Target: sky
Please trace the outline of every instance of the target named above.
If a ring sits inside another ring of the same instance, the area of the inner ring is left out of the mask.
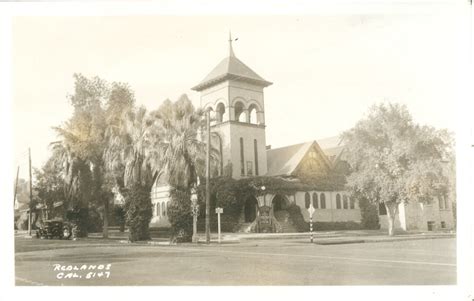
[[[20,177],[27,177],[27,147],[31,147],[33,166],[40,167],[49,157],[48,144],[57,139],[51,127],[60,125],[71,116],[71,108],[66,95],[73,93],[73,73],[81,73],[87,77],[98,76],[110,82],[116,81],[128,83],[135,94],[138,104],[154,110],[166,99],[176,100],[184,92],[199,106],[199,94],[190,89],[204,78],[228,53],[228,32],[238,39],[233,46],[236,56],[266,80],[273,82],[265,91],[266,140],[273,148],[337,135],[355,125],[373,104],[390,101],[406,104],[416,122],[453,130],[456,126],[456,109],[461,71],[466,62],[465,52],[461,49],[466,38],[463,21],[453,15],[372,14],[368,15],[298,16],[132,16],[86,17],[14,17],[12,26],[13,108],[14,153],[15,165],[21,165]]]

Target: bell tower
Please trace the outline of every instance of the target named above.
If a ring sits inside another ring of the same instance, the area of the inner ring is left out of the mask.
[[[215,113],[216,119],[211,125],[211,131],[219,134],[221,145],[221,151],[222,169],[232,170],[232,177],[237,179],[242,177],[261,176],[266,174],[267,170],[265,127],[264,88],[273,83],[265,80],[247,66],[235,56],[232,45],[233,40],[229,33],[229,54],[197,85],[191,89],[201,93],[200,104],[203,109],[211,108]]]

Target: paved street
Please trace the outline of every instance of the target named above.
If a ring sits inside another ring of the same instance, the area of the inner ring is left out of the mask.
[[[330,245],[309,244],[305,239],[254,240],[227,244],[165,246],[141,244],[124,244],[116,240],[91,239],[76,241],[44,240],[25,238],[17,235],[16,242],[16,285],[375,285],[380,284],[391,285],[428,284],[432,285],[456,283],[456,238],[426,239],[420,240]],[[74,275],[78,278],[67,278]],[[101,264],[103,270],[98,270]],[[104,269],[109,263],[108,270]]]

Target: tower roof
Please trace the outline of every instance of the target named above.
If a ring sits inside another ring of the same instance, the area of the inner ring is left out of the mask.
[[[229,35],[229,56],[223,59],[201,82],[197,85],[192,88],[192,90],[201,91],[206,88],[214,85],[226,80],[233,79],[251,83],[261,86],[265,87],[271,85],[272,83],[264,79],[251,69],[247,66],[235,56],[232,46],[232,39]]]

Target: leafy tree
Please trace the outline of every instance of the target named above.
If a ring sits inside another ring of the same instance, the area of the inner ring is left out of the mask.
[[[60,208],[64,208],[66,198],[63,178],[61,177],[62,167],[58,165],[54,153],[43,166],[41,169],[35,169],[35,173],[36,183],[34,183],[34,189],[37,195],[38,201],[46,207],[46,218],[63,217],[64,213],[63,211],[54,210],[54,204],[62,202],[64,204]]]
[[[374,203],[383,203],[387,210],[389,226],[388,232],[390,236],[394,234],[394,222],[397,215],[399,204],[410,202],[418,202],[429,203],[437,196],[448,191],[450,179],[445,172],[446,166],[445,162],[451,158],[452,150],[452,137],[446,130],[437,130],[431,127],[418,125],[413,120],[405,106],[396,104],[381,104],[372,107],[367,117],[361,120],[351,129],[342,135],[346,148],[346,158],[351,168],[351,173],[347,178],[347,186],[354,194],[358,194]]]
[[[106,82],[97,77],[89,79],[79,74],[75,74],[75,94],[68,96],[74,109],[72,117],[62,126],[54,128],[58,135],[60,141],[53,143],[53,148],[62,155],[58,155],[65,169],[65,179],[68,183],[67,188],[70,201],[74,202],[73,206],[86,211],[91,203],[97,204],[104,202],[102,193],[104,178],[103,161],[106,121],[103,107],[110,93]],[[78,233],[87,236],[87,230],[79,226]],[[80,225],[87,225],[87,221],[81,220]],[[80,217],[88,218],[86,214],[81,214]]]

